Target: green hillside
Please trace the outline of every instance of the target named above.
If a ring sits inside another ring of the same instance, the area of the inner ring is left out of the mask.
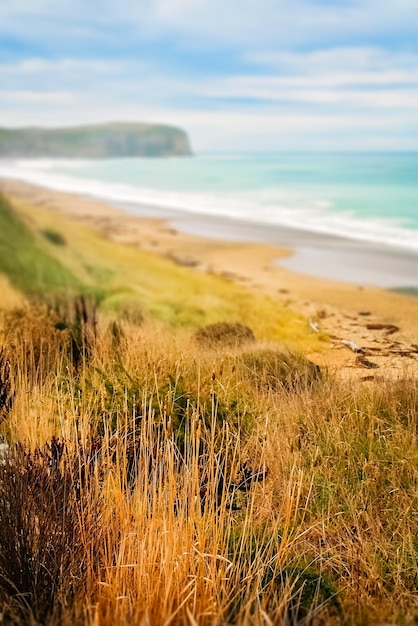
[[[0,273],[5,274],[14,286],[26,294],[38,296],[59,291],[80,291],[82,284],[60,261],[49,254],[40,237],[36,238],[30,228],[21,220],[7,200],[0,195]]]
[[[139,310],[145,318],[161,322],[172,328],[195,329],[205,324],[223,321],[233,321],[257,328],[259,340],[280,340],[302,349],[321,349],[322,344],[318,335],[312,335],[305,319],[286,308],[278,307],[275,301],[217,276],[198,272],[191,268],[180,266],[167,259],[134,247],[117,243],[105,238],[91,228],[41,207],[0,196],[0,276],[6,276],[11,286],[26,296],[51,297],[67,294],[90,294],[98,297],[102,311],[112,315],[130,316]]]
[[[187,134],[179,128],[164,125],[136,123],[114,123],[109,124],[62,128],[22,128],[14,129],[0,128],[0,157],[22,157],[29,158],[46,157],[91,158],[131,157],[139,156],[150,157],[179,156],[187,156],[191,154],[191,150]]]

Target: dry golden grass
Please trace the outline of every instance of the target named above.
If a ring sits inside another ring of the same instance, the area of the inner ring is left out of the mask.
[[[191,330],[175,330],[153,320],[136,325],[129,320],[99,317],[92,306],[82,315],[70,311],[76,304],[52,314],[46,307],[24,309],[4,317],[0,344],[10,364],[0,383],[5,389],[9,378],[13,403],[5,408],[0,431],[11,447],[0,472],[0,603],[4,624],[200,624],[279,625],[302,624],[413,624],[417,613],[418,505],[417,380],[354,385],[338,381],[277,345],[209,348],[197,343]]]
[[[418,523],[417,380],[365,383],[341,382],[308,361],[300,352],[321,351],[321,338],[309,332],[307,321],[269,299],[215,276],[201,274],[136,249],[111,242],[84,226],[22,202],[3,211],[17,255],[24,248],[18,271],[11,263],[4,265],[23,290],[33,288],[33,259],[41,250],[44,270],[36,272],[38,292],[47,291],[41,304],[27,301],[4,280],[0,337],[0,434],[3,439],[0,466],[0,611],[5,624],[167,624],[289,625],[414,623],[417,612]],[[67,299],[53,289],[67,276],[65,284],[82,285],[81,295]]]
[[[13,309],[22,305],[24,301],[22,294],[12,286],[10,282],[6,276],[0,273],[0,282],[1,304],[1,310],[5,311]]]

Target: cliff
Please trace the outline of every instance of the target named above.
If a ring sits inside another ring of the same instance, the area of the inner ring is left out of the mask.
[[[163,125],[139,123],[113,123],[109,124],[59,128],[40,128],[36,127],[12,129],[0,128],[0,158],[26,158],[49,157],[78,158],[102,158],[143,156],[144,157],[191,156],[191,150],[187,134],[179,128]]]

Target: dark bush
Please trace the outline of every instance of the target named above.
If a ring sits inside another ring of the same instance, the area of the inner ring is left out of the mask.
[[[286,623],[293,624],[302,624],[306,626],[312,626],[319,623],[326,623],[324,619],[341,618],[342,611],[336,586],[328,576],[317,571],[312,567],[301,568],[301,567],[285,569],[282,573],[272,578],[271,573],[267,570],[262,581],[265,585],[272,584],[280,587],[292,589],[292,596],[286,608]],[[318,622],[318,614],[321,610],[321,618]]]
[[[62,234],[54,230],[50,229],[45,229],[42,231],[42,235],[51,243],[58,246],[63,246],[67,244],[66,240]]]
[[[70,356],[73,366],[77,369],[82,362],[91,358],[97,337],[97,301],[93,296],[83,295],[79,295],[74,297],[60,300],[55,303],[54,307],[58,320],[54,326],[59,330],[64,330],[68,332],[70,340]]]
[[[217,323],[208,325],[199,329],[195,335],[196,340],[201,344],[213,347],[217,346],[236,347],[249,343],[255,342],[255,337],[253,332],[250,328],[238,323],[219,322]]]
[[[10,362],[4,350],[0,348],[0,422],[4,419],[12,408],[14,396],[14,392]]]
[[[94,511],[95,498],[91,488],[84,491],[80,490],[78,457],[69,458],[63,444],[53,439],[44,449],[30,453],[20,448],[10,452],[6,461],[0,468],[0,597],[5,623],[47,623],[52,616],[58,624],[61,612],[71,605],[78,593],[84,590],[87,583],[88,555],[85,548],[91,540],[97,546],[94,538],[97,534],[98,508]]]
[[[298,389],[310,387],[321,379],[321,371],[319,367],[301,355],[283,351],[270,349],[265,349],[245,353],[242,358],[247,377],[251,379],[255,386],[261,390]]]

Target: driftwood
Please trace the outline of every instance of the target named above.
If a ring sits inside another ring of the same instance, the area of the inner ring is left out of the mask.
[[[399,331],[400,330],[398,326],[392,324],[374,323],[370,323],[365,326],[369,330],[384,330],[386,331],[385,335],[391,335]]]

